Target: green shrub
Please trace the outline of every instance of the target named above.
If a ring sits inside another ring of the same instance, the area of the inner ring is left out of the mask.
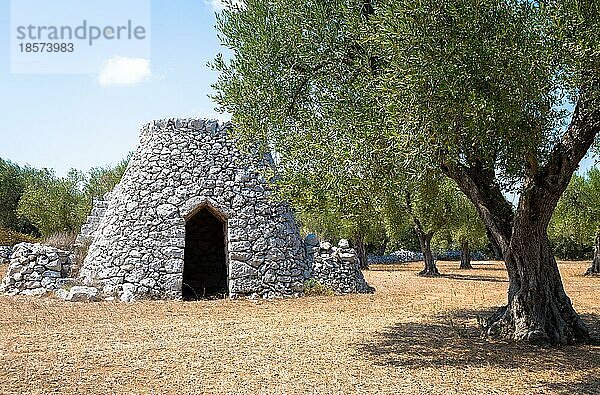
[[[593,245],[576,240],[575,238],[561,235],[555,237],[551,237],[550,241],[555,255],[558,259],[567,260],[588,260],[593,258]]]
[[[304,294],[307,296],[331,296],[336,295],[332,288],[317,281],[313,279],[309,279],[304,282]]]

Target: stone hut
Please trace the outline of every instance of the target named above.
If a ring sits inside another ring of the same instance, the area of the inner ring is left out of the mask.
[[[139,145],[121,181],[105,201],[98,202],[92,218],[84,228],[89,250],[78,275],[85,285],[97,287],[104,296],[113,296],[126,301],[142,298],[188,298],[232,296],[275,297],[299,295],[309,271],[303,242],[291,211],[286,204],[273,202],[269,197],[271,192],[261,173],[261,167],[270,165],[268,160],[257,161],[241,154],[227,135],[231,125],[197,119],[171,119],[152,122],[142,128]]]

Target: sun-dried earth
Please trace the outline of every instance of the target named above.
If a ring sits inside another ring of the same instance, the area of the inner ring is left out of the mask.
[[[326,394],[537,393],[600,393],[600,344],[546,348],[537,348],[484,340],[478,336],[477,317],[484,317],[505,301],[507,284],[504,269],[500,264],[476,263],[473,271],[459,271],[457,262],[441,262],[439,266],[445,277],[432,279],[416,277],[420,264],[375,267],[366,273],[367,280],[378,289],[376,294],[264,301],[230,300],[192,302],[152,301],[125,304],[108,302],[96,303],[68,303],[50,298],[0,297],[0,393],[53,394],[162,393],[169,394],[208,393],[231,394]],[[567,291],[595,337],[600,337],[600,278],[581,277],[588,263],[560,263]]]

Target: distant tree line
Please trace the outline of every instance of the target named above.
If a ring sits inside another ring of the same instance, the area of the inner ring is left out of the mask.
[[[556,255],[565,259],[593,259],[593,263],[586,274],[600,274],[600,169],[594,167],[583,175],[574,175],[567,189],[559,202],[549,227],[549,234]]]
[[[129,158],[123,160],[114,166],[96,167],[86,172],[71,169],[65,177],[58,177],[53,170],[45,169],[37,169],[30,166],[21,166],[8,160],[0,158],[0,228],[6,230],[36,237],[47,237],[59,232],[77,233],[91,210],[93,199],[103,196],[107,192],[113,189],[120,179],[127,166]]]

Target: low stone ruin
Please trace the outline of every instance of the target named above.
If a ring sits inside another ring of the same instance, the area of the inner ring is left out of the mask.
[[[71,283],[73,279],[69,278],[71,266],[74,260],[73,255],[68,252],[49,246],[38,244],[22,243],[16,245],[11,255],[8,270],[5,277],[0,285],[0,292],[3,292],[14,295],[42,295],[50,291],[60,289],[66,285]]]
[[[12,253],[12,247],[8,246],[0,246],[0,264],[8,264],[9,262],[10,257]]]
[[[23,243],[15,246],[7,259],[9,266],[5,277],[0,284],[0,291],[10,295],[40,296],[50,294],[62,299],[75,302],[100,300],[100,294],[96,287],[76,286],[77,279],[71,277],[71,273],[74,263],[74,255],[70,252],[61,250],[47,245]]]
[[[309,263],[310,273],[309,277],[330,288],[335,292],[339,294],[360,293],[372,293],[376,290],[368,285],[360,269],[360,262],[354,249],[349,246],[348,240],[342,239],[339,242],[337,248],[328,242],[319,242],[315,235],[309,235],[305,240],[305,244]]]
[[[368,264],[393,264],[423,261],[423,254],[420,252],[416,252],[405,250],[400,250],[384,255],[368,255]]]

